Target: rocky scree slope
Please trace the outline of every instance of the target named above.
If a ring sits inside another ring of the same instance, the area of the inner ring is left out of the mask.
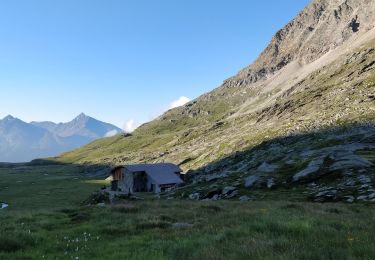
[[[313,2],[292,21],[276,34],[269,45],[254,63],[226,81],[218,88],[181,107],[169,111],[157,119],[140,127],[132,135],[120,136],[94,142],[83,148],[63,155],[57,161],[87,165],[87,174],[103,174],[107,171],[96,171],[92,165],[102,166],[128,163],[169,161],[176,163],[186,170],[190,170],[191,182],[178,196],[200,193],[199,198],[213,199],[194,189],[206,190],[209,186],[230,184],[236,188],[248,186],[243,193],[251,189],[245,180],[253,176],[259,177],[263,184],[253,186],[262,188],[277,183],[284,188],[301,185],[306,193],[307,186],[324,176],[330,175],[342,180],[344,172],[354,169],[353,175],[357,176],[361,172],[369,181],[373,182],[375,102],[375,1],[358,1],[318,0]],[[274,169],[273,180],[266,186],[258,168]],[[316,177],[293,178],[309,166],[317,170],[307,170],[299,175],[309,172]],[[325,148],[332,152],[306,156],[304,152],[319,150]],[[341,145],[354,145],[345,154]],[[344,168],[330,167],[336,163],[342,164]],[[261,144],[272,144],[265,151]],[[353,166],[358,162],[362,161],[361,167]],[[288,142],[280,144],[285,137]],[[337,199],[341,196],[327,196]]]

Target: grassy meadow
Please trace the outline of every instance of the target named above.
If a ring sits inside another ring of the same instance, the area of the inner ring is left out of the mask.
[[[375,207],[367,204],[339,204],[335,203],[317,204],[306,202],[267,200],[248,202],[227,201],[211,202],[199,202],[176,200],[158,200],[149,198],[143,201],[126,201],[118,205],[102,207],[90,207],[81,204],[93,191],[100,189],[104,182],[85,178],[79,174],[79,168],[71,166],[20,166],[10,168],[0,168],[0,200],[9,203],[9,208],[0,211],[0,259],[375,259]]]

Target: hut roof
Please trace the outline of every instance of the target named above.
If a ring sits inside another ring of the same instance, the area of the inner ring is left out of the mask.
[[[135,173],[136,172],[144,172],[158,184],[172,184],[177,183],[175,184],[184,183],[181,179],[177,174],[177,173],[181,173],[182,171],[179,167],[173,164],[169,163],[158,163],[154,164],[140,164],[128,165],[124,166],[124,168],[131,172]]]

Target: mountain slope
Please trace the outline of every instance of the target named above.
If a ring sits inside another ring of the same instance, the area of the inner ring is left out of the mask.
[[[17,162],[28,161],[37,158],[52,156],[80,147],[94,140],[106,136],[109,132],[113,135],[121,132],[120,128],[104,123],[82,114],[72,121],[68,123],[64,123],[56,124],[52,122],[37,122],[27,123],[11,116],[6,117],[0,121],[0,161],[5,162]]]
[[[122,163],[170,161],[179,164],[186,170],[195,170],[198,175],[203,176],[234,173],[245,176],[255,172],[261,161],[272,161],[285,169],[284,158],[279,153],[293,155],[293,147],[297,148],[301,139],[291,139],[290,144],[282,149],[260,151],[255,148],[265,142],[279,144],[280,138],[306,135],[307,141],[301,149],[307,150],[336,144],[350,144],[354,140],[361,143],[366,142],[372,144],[363,146],[373,153],[375,112],[374,98],[375,90],[375,2],[367,0],[360,1],[340,0],[315,0],[292,21],[276,34],[270,44],[254,63],[226,81],[218,88],[181,107],[169,111],[157,119],[140,127],[129,137],[118,136],[104,140],[99,140],[77,150],[63,155],[58,161],[88,164],[112,165]],[[306,166],[313,158],[303,159],[299,152],[295,154],[295,167],[290,167],[288,178],[297,173],[301,165]],[[313,139],[313,133],[317,133],[318,139]],[[203,180],[199,176],[195,180]],[[356,136],[356,131],[362,135]]]

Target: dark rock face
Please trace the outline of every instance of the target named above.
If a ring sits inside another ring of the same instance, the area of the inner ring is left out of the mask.
[[[360,23],[358,21],[358,16],[355,16],[357,17],[353,18],[349,25],[349,26],[352,30],[353,32],[357,32],[359,31]]]

